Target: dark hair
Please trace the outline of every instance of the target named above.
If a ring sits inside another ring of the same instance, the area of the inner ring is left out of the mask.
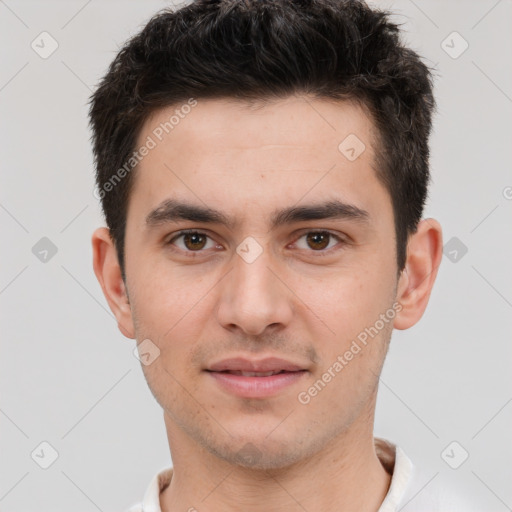
[[[432,113],[435,107],[430,70],[415,52],[400,43],[398,26],[389,20],[389,12],[369,8],[363,1],[349,0],[197,0],[175,11],[167,9],[155,15],[139,33],[127,42],[118,54],[90,100],[90,117],[97,184],[107,224],[116,248],[124,278],[124,243],[127,208],[133,176],[125,166],[135,149],[136,141],[143,123],[155,110],[195,98],[231,98],[248,101],[283,98],[295,94],[306,94],[325,99],[351,99],[366,107],[377,130],[375,169],[378,177],[390,193],[394,214],[398,271],[404,269],[408,236],[416,231],[426,201],[429,178],[429,139]],[[119,171],[124,167],[125,171],[120,180]]]

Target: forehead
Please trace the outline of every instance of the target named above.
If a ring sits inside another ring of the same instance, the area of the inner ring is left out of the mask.
[[[347,136],[353,135],[366,145],[366,156],[369,160],[373,150],[374,127],[369,115],[361,105],[352,101],[338,101],[323,99],[315,99],[305,96],[292,96],[282,99],[273,99],[242,101],[229,98],[193,100],[195,106],[190,106],[191,100],[157,110],[143,125],[139,139],[140,144],[147,135],[152,136],[158,145],[172,145],[176,154],[183,147],[189,148],[193,146],[202,153],[206,151],[220,152],[227,149],[232,151],[241,150],[249,152],[263,148],[270,154],[273,149],[278,153],[280,148],[292,147],[300,153],[309,153],[312,149],[318,157],[319,150],[327,150],[327,156],[338,155],[340,150],[339,145]],[[199,152],[195,152],[187,158],[200,157]]]
[[[137,166],[132,191],[143,215],[169,197],[192,199],[218,209],[254,206],[255,210],[275,210],[276,202],[287,206],[305,199],[340,199],[370,211],[379,208],[379,200],[385,199],[387,194],[377,178],[374,168],[374,149],[375,131],[371,120],[362,107],[355,103],[313,99],[303,96],[250,104],[230,99],[199,99],[157,110],[144,124],[138,138],[138,148],[151,140],[152,148]]]

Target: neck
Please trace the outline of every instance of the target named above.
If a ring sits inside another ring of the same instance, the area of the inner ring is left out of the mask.
[[[200,446],[166,416],[166,423],[174,468],[172,482],[161,494],[161,512],[193,511],[210,512],[229,512],[242,510],[249,512],[274,511],[327,512],[354,511],[377,512],[388,491],[391,477],[384,469],[376,454],[373,436],[373,417],[365,422],[355,421],[350,427],[312,456],[290,466],[268,470],[256,470],[230,464]]]

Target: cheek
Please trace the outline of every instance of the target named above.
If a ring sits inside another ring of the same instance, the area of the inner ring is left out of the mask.
[[[388,306],[393,285],[391,279],[383,278],[384,270],[367,265],[363,268],[346,268],[340,269],[319,280],[309,281],[302,279],[296,286],[297,294],[311,311],[310,316],[321,319],[329,327],[334,338],[340,340],[356,334],[358,330],[365,327],[369,322],[373,323]]]
[[[334,409],[341,403],[359,402],[371,394],[384,359],[392,327],[391,319],[384,323],[380,318],[392,305],[393,280],[388,278],[384,280],[375,269],[366,270],[362,268],[359,273],[340,273],[323,282],[322,286],[309,286],[302,292],[312,300],[308,304],[313,313],[309,315],[311,322],[309,328],[312,338],[316,340],[317,349],[320,356],[318,371],[313,380],[322,379],[322,375],[330,369],[337,377],[326,376],[326,380],[332,379],[332,384],[328,385],[329,390],[322,392],[323,398]]]
[[[137,340],[148,338],[154,341],[160,349],[163,362],[167,368],[184,375],[193,350],[203,337],[202,333],[207,323],[211,321],[213,307],[212,292],[220,278],[214,273],[198,275],[189,268],[173,271],[166,262],[162,264],[154,262],[143,269],[141,268],[137,279],[132,310],[135,322]]]
[[[142,366],[147,383],[154,397],[163,408],[169,412],[169,404],[173,404],[172,411],[179,416],[180,411],[191,409],[187,401],[188,393],[194,395],[198,392],[197,387],[197,367],[191,364],[194,351],[200,338],[201,319],[198,317],[201,313],[199,303],[196,308],[192,307],[197,301],[195,296],[185,296],[180,293],[167,293],[167,287],[160,286],[149,293],[149,286],[142,294],[137,297],[137,301],[132,310],[135,321],[137,340],[149,339],[157,346],[158,356],[151,364]]]
[[[163,258],[153,258],[147,257],[144,265],[139,267],[135,279],[135,305],[139,320],[147,325],[151,325],[152,329],[163,335],[170,329],[179,324],[181,328],[190,323],[190,316],[200,309],[201,302],[207,292],[215,283],[215,276],[209,275],[198,275],[189,269],[172,268],[171,264]]]

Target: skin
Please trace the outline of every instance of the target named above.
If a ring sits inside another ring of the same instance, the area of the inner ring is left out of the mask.
[[[376,455],[373,438],[374,411],[379,377],[393,329],[408,329],[421,318],[428,301],[442,255],[441,226],[433,219],[422,220],[409,240],[406,267],[398,276],[391,198],[374,171],[374,127],[362,108],[347,101],[335,102],[295,96],[252,107],[234,100],[199,100],[197,105],[139,164],[130,198],[126,226],[126,285],[122,279],[116,253],[107,228],[99,228],[93,235],[94,270],[123,335],[139,341],[150,339],[161,351],[152,364],[142,367],[149,386],[162,408],[175,472],[170,485],[161,495],[162,511],[286,511],[324,512],[346,510],[377,511],[388,490],[391,479]],[[296,362],[309,371],[299,381],[272,397],[255,399],[241,398],[224,391],[204,369],[214,362],[234,355],[258,359],[272,355]],[[282,208],[322,203],[338,199],[368,212],[367,222],[344,218],[300,221],[271,228],[271,214]],[[397,303],[402,310],[305,406],[296,396],[314,384],[363,331]],[[147,226],[146,216],[168,198],[217,209],[237,222],[231,226],[184,220]],[[356,134],[367,148],[355,161],[349,161],[337,147],[350,134]],[[250,235],[264,251],[250,264],[237,254],[236,247]],[[175,111],[176,106],[157,111],[142,128],[138,145]],[[180,230],[192,228],[209,236],[204,249],[175,236]],[[327,231],[333,235],[325,249],[312,242],[306,234]],[[258,455],[251,461],[240,458],[249,442]]]

